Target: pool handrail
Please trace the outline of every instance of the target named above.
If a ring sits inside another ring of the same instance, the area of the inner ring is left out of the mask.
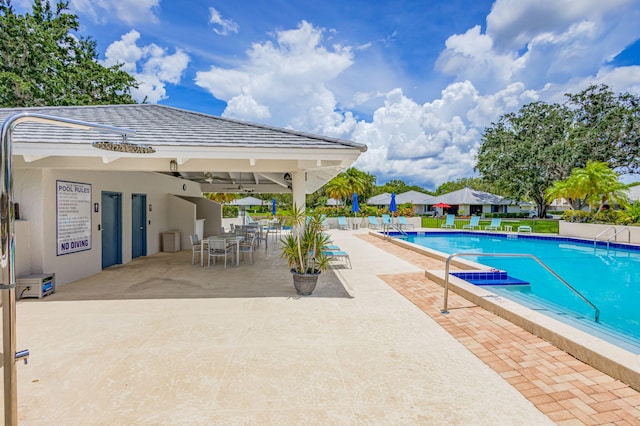
[[[598,238],[602,235],[611,230],[613,230],[615,235],[616,231],[616,230],[615,226],[609,226],[599,233],[594,237],[594,247],[598,246],[597,245]]]
[[[618,230],[611,236],[607,239],[607,250],[608,248],[612,238],[615,238],[616,243],[617,241],[617,235],[625,231],[626,230],[628,234],[628,241],[626,242],[630,243],[630,229],[627,227],[623,227],[622,229]]]
[[[579,292],[558,274],[554,271],[537,257],[535,255],[522,253],[489,253],[467,252],[461,252],[449,255],[446,261],[445,271],[444,294],[444,306],[440,313],[448,314],[448,292],[449,280],[450,262],[454,257],[467,256],[490,257],[526,257],[531,258],[539,264],[554,276],[562,283],[587,304],[594,309],[594,318],[595,322],[599,322],[600,310],[595,305]]]
[[[408,235],[404,230],[395,223],[389,223],[387,224],[383,224],[383,233],[384,239],[386,239],[390,238],[389,233],[390,229],[393,229],[398,232],[405,237],[409,236]]]

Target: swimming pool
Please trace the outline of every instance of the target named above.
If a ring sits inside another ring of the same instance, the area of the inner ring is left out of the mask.
[[[608,249],[605,243],[594,247],[593,243],[573,238],[544,237],[494,233],[466,232],[433,232],[429,233],[409,233],[407,240],[412,243],[448,254],[464,252],[485,253],[528,253],[536,256],[600,309],[600,323],[594,323],[593,309],[568,289],[558,280],[532,259],[471,256],[463,257],[475,262],[508,272],[509,276],[527,282],[531,285],[491,286],[491,291],[535,309],[543,308],[566,322],[576,323],[603,334],[605,339],[621,341],[631,345],[637,354],[640,347],[640,247],[626,247],[621,244],[612,244]]]

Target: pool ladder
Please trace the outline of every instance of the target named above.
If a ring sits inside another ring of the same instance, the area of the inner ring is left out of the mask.
[[[611,241],[612,237],[617,243],[617,236],[622,233],[622,232],[627,231],[628,239],[627,243],[630,243],[630,229],[627,227],[623,227],[623,228],[619,230],[615,227],[613,226],[609,226],[597,235],[594,239],[594,249],[597,245],[597,242],[599,237],[609,231],[613,230],[614,232],[606,241],[607,245],[607,249],[609,249],[609,245]]]
[[[391,223],[389,224],[384,224],[383,227],[383,234],[385,239],[389,239],[389,233],[390,229],[393,229],[399,232],[402,236],[406,237],[409,235],[398,225],[400,224]]]
[[[600,310],[595,305],[579,292],[558,274],[534,255],[530,254],[498,253],[489,253],[465,252],[451,254],[447,259],[446,263],[444,289],[444,305],[441,313],[445,314],[449,313],[448,308],[448,292],[449,280],[450,262],[455,257],[466,256],[489,257],[526,257],[531,258],[534,260],[555,277],[577,296],[594,310],[594,321],[599,323]]]

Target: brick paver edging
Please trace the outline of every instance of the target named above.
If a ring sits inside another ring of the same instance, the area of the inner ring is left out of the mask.
[[[605,424],[628,425],[640,425],[640,393],[621,382],[580,361],[549,343],[506,320],[469,302],[465,299],[453,293],[449,295],[450,315],[440,314],[443,299],[441,286],[427,279],[423,273],[386,274],[379,277],[425,312],[487,365],[499,374],[549,418],[558,424],[571,424],[600,425]],[[363,240],[424,269],[444,269],[444,263],[369,235],[360,235]]]

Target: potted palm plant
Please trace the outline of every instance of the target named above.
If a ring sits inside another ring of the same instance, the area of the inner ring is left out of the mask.
[[[293,227],[292,232],[281,239],[282,245],[281,258],[286,258],[293,277],[294,286],[298,295],[310,295],[315,288],[320,273],[328,267],[329,260],[324,251],[330,239],[323,231],[323,217],[316,212],[306,216],[305,210],[293,205]]]

